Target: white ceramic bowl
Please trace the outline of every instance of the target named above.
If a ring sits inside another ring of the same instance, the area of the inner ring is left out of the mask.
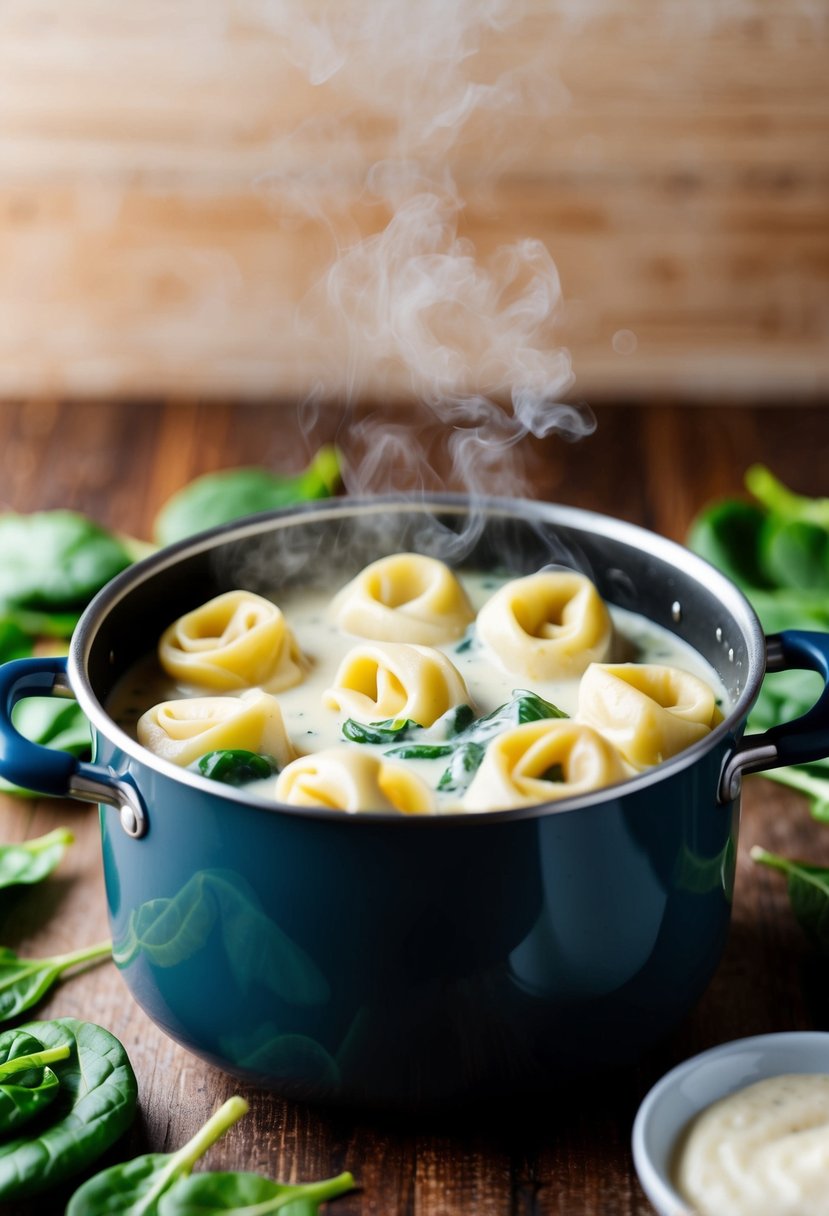
[[[829,1073],[829,1032],[787,1032],[746,1038],[721,1045],[687,1060],[665,1075],[648,1093],[640,1106],[634,1123],[632,1139],[635,1166],[643,1189],[660,1216],[694,1216],[689,1207],[672,1185],[670,1167],[677,1138],[689,1120],[713,1102],[740,1088],[775,1075],[805,1073]]]

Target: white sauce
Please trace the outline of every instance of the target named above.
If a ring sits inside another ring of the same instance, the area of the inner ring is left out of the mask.
[[[676,1187],[699,1216],[829,1216],[829,1075],[784,1075],[763,1080],[729,1095],[706,1109],[692,1122],[681,1143],[675,1167]]]
[[[313,662],[310,672],[300,685],[277,693],[288,735],[300,754],[344,745],[339,714],[322,706],[322,693],[332,685],[341,660],[352,647],[368,641],[342,632],[330,620],[331,593],[318,591],[294,591],[274,597],[305,655]],[[696,651],[676,636],[638,615],[608,604],[616,632],[613,660],[659,663],[681,668],[703,680],[725,704],[725,692],[714,671]],[[109,700],[108,709],[115,721],[134,739],[137,719],[144,711],[161,702],[180,697],[204,695],[204,689],[177,683],[163,673],[153,653],[134,666],[119,682]],[[462,639],[441,646],[465,680],[476,716],[485,715],[511,699],[514,690],[531,687],[526,680],[503,671],[482,645]],[[532,682],[531,689],[572,717],[576,710],[579,680]],[[458,575],[476,612],[507,579],[486,573],[464,571]],[[449,762],[445,759],[408,761],[434,789]],[[456,796],[439,794],[439,810],[458,810]],[[272,796],[275,779],[248,787],[265,797]],[[388,750],[388,744],[376,749],[380,754]]]

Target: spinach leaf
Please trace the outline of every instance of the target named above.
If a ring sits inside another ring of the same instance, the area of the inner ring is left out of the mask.
[[[820,822],[829,823],[829,762],[792,767],[787,767],[768,771],[763,775],[777,782],[799,791],[809,798],[811,816]]]
[[[531,691],[514,690],[512,699],[484,717],[474,720],[446,743],[438,745],[420,744],[404,745],[389,750],[386,754],[397,758],[420,759],[433,759],[448,755],[452,759],[438,782],[438,791],[461,793],[467,788],[483,759],[486,746],[495,736],[510,728],[527,722],[549,718],[563,718],[567,716],[557,707]]]
[[[131,559],[121,543],[108,532],[80,514],[65,509],[24,515],[8,513],[0,517],[0,604],[48,612],[65,611],[86,605],[95,593],[130,563]]]
[[[329,497],[339,484],[340,465],[338,452],[332,447],[323,447],[300,475],[275,475],[264,469],[255,467],[226,470],[197,478],[173,496],[165,505],[156,518],[154,529],[158,543],[166,545],[206,529],[246,516],[286,506],[295,502]]]
[[[474,712],[470,705],[462,704],[449,710],[427,728],[410,719],[389,719],[368,724],[347,718],[340,729],[343,737],[352,742],[363,744],[384,745],[390,743],[401,744],[405,740],[425,739],[429,742],[397,747],[394,752],[387,753],[403,758],[435,758],[451,754],[453,744],[444,742],[462,734],[474,721]]]
[[[752,588],[768,588],[773,585],[762,567],[760,559],[760,540],[766,519],[765,512],[757,506],[737,500],[724,500],[714,504],[701,513],[692,524],[688,538],[689,547],[709,561],[745,590]]]
[[[36,1133],[0,1142],[0,1201],[34,1196],[86,1169],[124,1133],[132,1121],[136,1106],[137,1088],[134,1074],[122,1044],[101,1026],[64,1017],[55,1021],[29,1023],[19,1030],[32,1036],[44,1049],[69,1047],[69,1057],[55,1062],[53,1069],[59,1080],[59,1092],[36,1125]],[[9,1038],[19,1031],[9,1031],[0,1036],[0,1052]]]
[[[285,1216],[316,1216],[322,1204],[354,1188],[354,1179],[350,1173],[343,1173],[336,1177],[318,1182],[291,1185],[274,1182],[253,1173],[236,1172],[232,1173],[201,1173],[179,1181],[162,1197],[158,1207],[158,1216],[217,1216],[222,1213],[235,1213],[239,1216],[266,1216],[280,1211]]]
[[[767,634],[790,628],[829,630],[829,498],[812,499],[789,491],[767,468],[757,465],[746,471],[745,484],[757,501],[753,504],[725,500],[704,510],[689,532],[689,544],[742,586],[754,607]],[[760,731],[794,720],[812,707],[821,688],[820,678],[811,671],[787,671],[768,674],[749,718],[749,730]],[[809,798],[814,818],[829,819],[829,766],[824,762],[801,768],[771,771],[765,776],[801,790]]]
[[[45,835],[16,844],[0,845],[0,888],[21,884],[32,884],[41,881],[56,867],[64,855],[66,848],[74,839],[71,832],[65,828],[58,828]]]
[[[31,1035],[18,1031],[2,1036],[0,1043],[0,1128],[0,1137],[4,1137],[36,1116],[57,1097],[60,1081],[48,1064],[70,1057],[70,1049],[68,1045],[45,1049]]]
[[[379,745],[401,741],[410,736],[412,732],[424,730],[419,724],[409,719],[389,719],[368,724],[349,718],[344,721],[341,728],[341,732],[344,738],[354,743]]]
[[[84,1183],[73,1195],[66,1210],[66,1216],[158,1216],[160,1199],[178,1179],[189,1175],[194,1165],[222,1135],[248,1111],[248,1103],[237,1095],[224,1103],[184,1147],[173,1154],[148,1154],[103,1170]]]
[[[756,846],[750,851],[753,861],[778,869],[787,875],[789,899],[798,922],[820,951],[829,955],[829,869],[786,859]]]
[[[0,662],[6,662],[18,658],[29,656],[32,652],[32,644],[31,639],[18,622],[10,613],[4,613],[0,618]]]
[[[750,467],[746,472],[744,479],[746,487],[753,496],[767,511],[784,519],[793,521],[798,520],[829,529],[829,498],[813,498],[795,493],[786,487],[764,466],[759,464]]]
[[[485,748],[482,744],[474,742],[467,742],[456,749],[453,754],[449,765],[440,777],[437,787],[441,792],[462,792],[467,788],[483,760]]]
[[[278,764],[273,757],[241,749],[218,749],[205,754],[189,766],[191,770],[211,779],[233,786],[242,786],[253,781],[267,779],[279,771]]]
[[[54,750],[62,750],[83,759],[91,754],[91,734],[89,725],[78,704],[74,701],[56,697],[30,697],[18,702],[13,711],[12,718],[17,729],[28,739]],[[0,791],[26,796],[42,796],[16,786],[0,777]]]
[[[0,1021],[8,1021],[37,1003],[66,971],[91,964],[111,955],[111,942],[104,942],[81,950],[42,959],[23,959],[6,947],[0,947]]]
[[[806,591],[829,591],[829,531],[817,525],[798,520],[788,521],[772,516],[766,522],[761,535],[761,555],[764,569],[778,587]]]

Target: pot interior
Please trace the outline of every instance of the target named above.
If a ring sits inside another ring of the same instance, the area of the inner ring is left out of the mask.
[[[453,566],[491,570],[517,576],[554,564],[577,569],[591,577],[604,599],[665,627],[695,648],[719,674],[736,715],[747,709],[757,690],[764,666],[763,636],[752,610],[740,592],[719,573],[682,547],[637,527],[606,517],[570,508],[512,500],[490,500],[472,505],[466,500],[448,496],[411,503],[382,499],[362,501],[344,500],[278,513],[222,529],[164,551],[127,571],[102,592],[84,618],[76,636],[76,654],[96,701],[103,706],[116,681],[132,663],[154,647],[161,632],[172,620],[225,590],[240,587],[278,599],[280,589],[300,585],[337,590],[367,563],[397,551],[414,551],[440,558]]]

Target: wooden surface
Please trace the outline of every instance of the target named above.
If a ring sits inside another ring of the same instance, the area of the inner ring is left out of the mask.
[[[444,169],[452,173],[460,200],[433,251],[448,254],[455,221],[483,261],[494,247],[529,237],[545,243],[559,269],[566,305],[556,332],[572,351],[582,393],[615,397],[648,393],[817,397],[828,385],[829,145],[829,21],[824,0],[695,0],[549,0],[392,4],[385,37],[376,4],[319,0],[147,0],[138,8],[105,0],[5,0],[0,13],[0,394],[302,394],[313,387],[344,322],[326,307],[315,307],[313,328],[298,338],[293,311],[341,250],[383,228],[390,214],[366,186],[368,168],[402,151],[419,165],[418,188],[438,190]],[[422,137],[430,118],[462,109],[475,86],[500,84],[496,105],[486,96],[461,125],[436,122],[432,139]],[[374,364],[361,376],[360,395],[384,391]],[[404,370],[388,367],[386,381],[400,397],[409,390]],[[344,359],[328,370],[329,387],[344,387]],[[322,29],[325,53],[316,62],[312,45]]]
[[[671,1039],[612,1077],[599,1077],[580,1092],[552,1090],[535,1109],[504,1110],[502,1118],[462,1124],[394,1121],[287,1105],[266,1092],[249,1090],[184,1052],[153,1027],[128,994],[115,968],[107,963],[62,984],[34,1016],[71,1016],[98,1021],[124,1041],[138,1076],[141,1108],[135,1128],[118,1152],[165,1150],[180,1146],[226,1096],[242,1091],[252,1104],[250,1114],[209,1154],[206,1167],[255,1169],[285,1180],[309,1179],[351,1169],[362,1188],[330,1208],[338,1216],[648,1216],[651,1212],[634,1176],[628,1143],[635,1108],[647,1089],[666,1069],[700,1049],[742,1035],[788,1029],[829,1028],[829,979],[794,924],[780,877],[751,863],[746,853],[753,843],[829,864],[829,830],[811,822],[801,798],[763,779],[746,782],[732,932],[725,958],[704,998]],[[364,467],[365,434],[330,411],[303,417],[311,432],[302,438],[296,412],[287,406],[167,406],[147,405],[0,406],[1,505],[22,510],[61,506],[80,508],[112,527],[148,536],[154,512],[167,495],[199,471],[255,461],[286,470],[304,462],[307,448],[335,435],[355,467]],[[829,462],[829,412],[817,408],[715,409],[617,407],[599,410],[595,436],[573,446],[555,438],[531,446],[527,472],[539,496],[610,512],[681,540],[692,514],[712,496],[740,490],[742,469],[753,460],[769,461],[781,477],[808,493],[826,493]],[[32,956],[65,951],[107,936],[96,813],[79,803],[4,800],[0,808],[0,839],[18,841],[66,823],[77,838],[57,873],[36,889],[8,892],[0,905],[3,943]],[[47,1216],[62,1211],[62,1197],[6,1208],[11,1216]],[[421,436],[437,453],[440,445],[422,424]],[[408,448],[411,460],[419,420],[413,419]],[[619,477],[619,453],[624,453],[625,476]]]

